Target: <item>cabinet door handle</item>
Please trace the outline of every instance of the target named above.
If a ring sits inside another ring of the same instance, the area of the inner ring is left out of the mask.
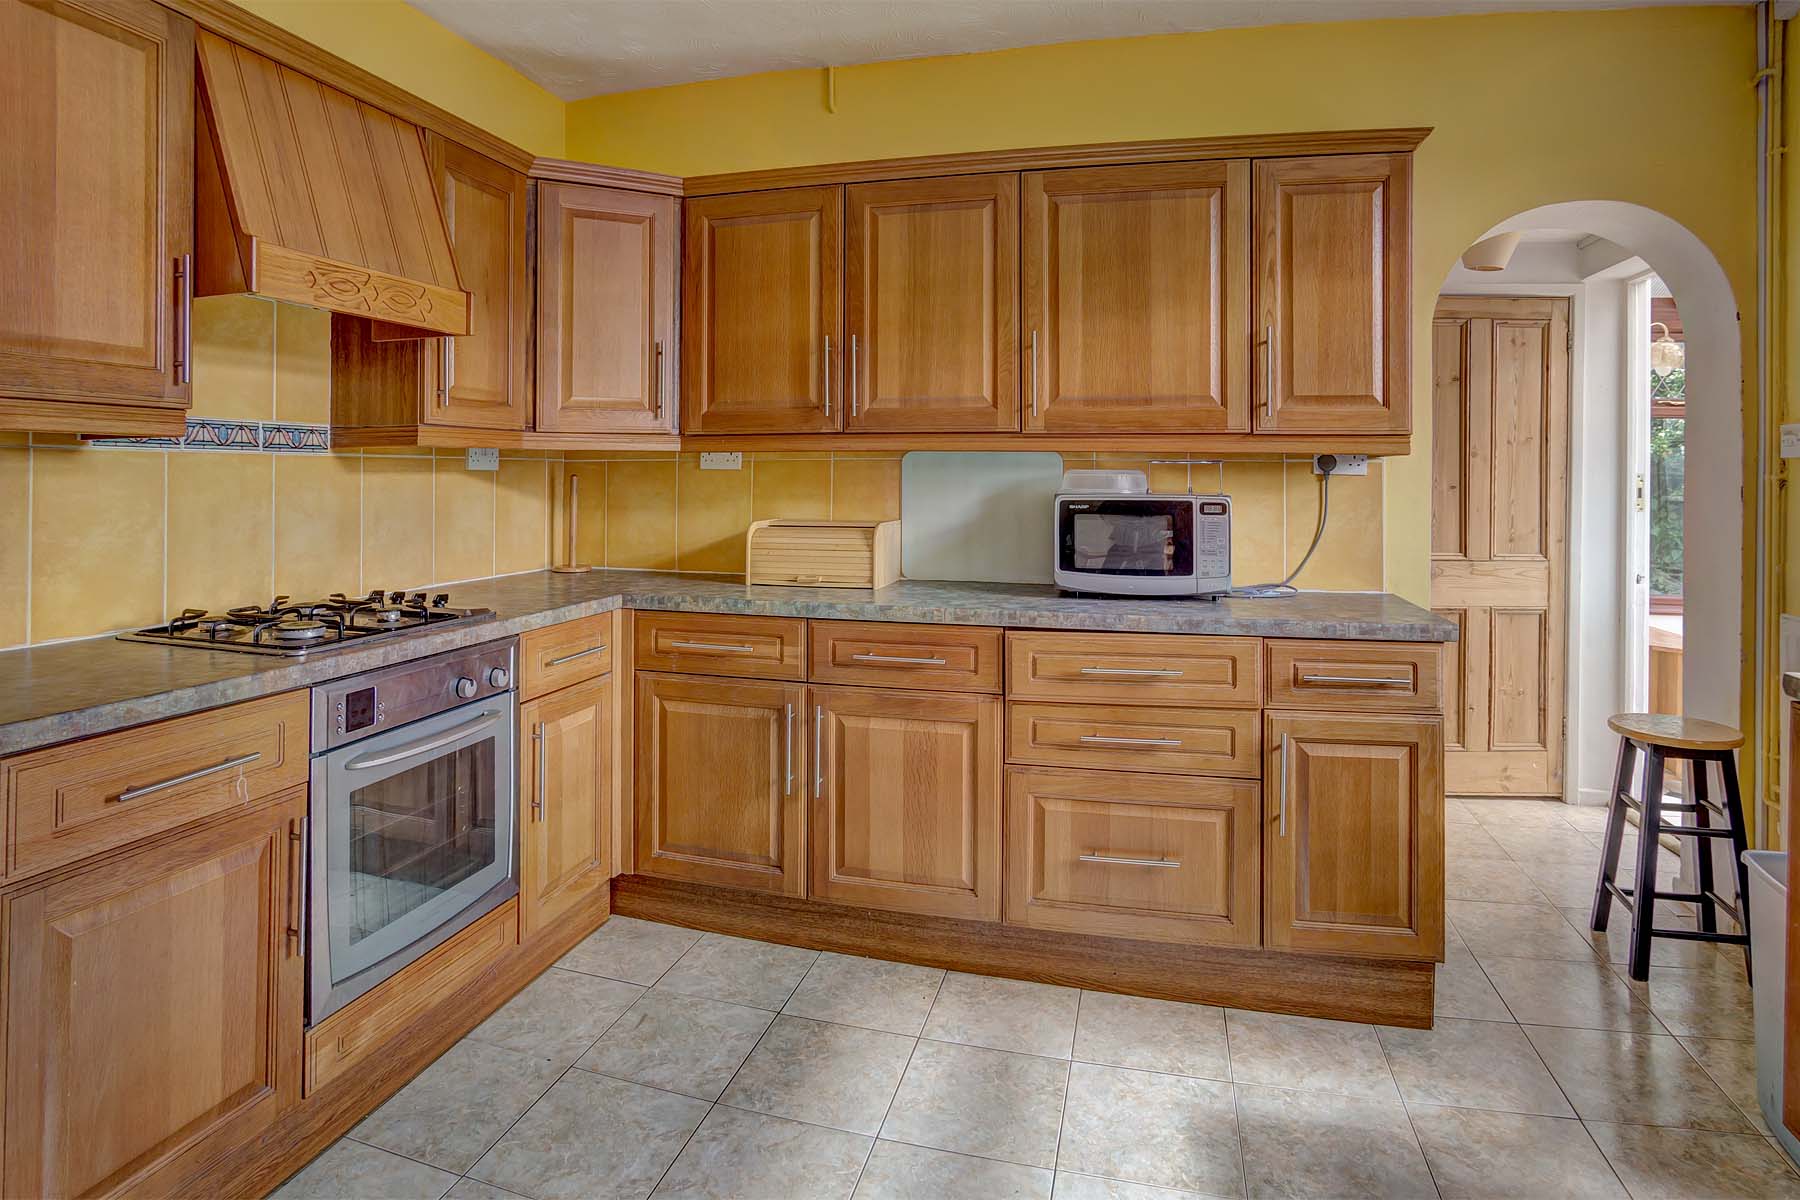
[[[531,808],[534,819],[542,820],[544,808],[544,797],[547,785],[546,776],[546,748],[545,727],[543,723],[537,723],[533,729],[532,737],[536,747],[536,775],[532,791]]]
[[[1096,735],[1080,735],[1078,739],[1082,743],[1100,745],[1135,746],[1163,748],[1179,748],[1182,744],[1181,740],[1161,738],[1148,738]]]
[[[831,413],[831,374],[830,369],[831,347],[831,338],[828,333],[824,338],[824,343],[822,359],[822,381],[824,405],[824,415],[829,417]]]
[[[189,384],[192,378],[192,310],[194,290],[191,253],[185,253],[175,259],[174,274],[177,291],[176,316],[177,327],[174,332],[175,375],[177,384]]]
[[[607,645],[603,643],[598,645],[549,660],[544,663],[544,668],[552,668],[573,661],[601,653],[607,649]]]
[[[822,734],[823,712],[822,706],[815,706],[814,755],[814,798],[822,797],[823,774]]]
[[[848,394],[850,406],[850,416],[855,417],[858,413],[858,392],[859,394],[857,356],[858,342],[857,335],[852,333],[850,337],[848,367]]]
[[[785,705],[784,762],[784,797],[791,794],[794,780],[793,767],[793,737],[794,707],[791,702]]]
[[[1279,767],[1278,778],[1279,805],[1278,810],[1278,836],[1285,838],[1287,834],[1287,826],[1289,795],[1289,768],[1291,739],[1286,733],[1278,736],[1277,751]]]
[[[1030,414],[1034,418],[1038,415],[1038,330],[1032,329],[1030,336]]]
[[[865,652],[859,652],[851,655],[852,660],[864,662],[890,664],[932,666],[944,666],[948,661],[941,657],[916,657],[885,655]]]
[[[1302,674],[1299,678],[1300,683],[1317,684],[1356,684],[1398,686],[1411,686],[1413,681],[1409,678],[1397,678],[1374,676]]]
[[[455,339],[447,336],[444,340],[444,362],[446,378],[446,391],[453,389],[455,384]]]
[[[1079,861],[1089,863],[1160,868],[1178,868],[1181,864],[1180,860],[1163,858],[1155,859],[1087,853],[1077,856]]]
[[[741,644],[729,644],[698,642],[679,640],[672,640],[667,644],[672,647],[680,649],[736,653],[753,653],[755,649],[753,645]]]
[[[1082,675],[1092,675],[1134,677],[1175,678],[1183,675],[1183,671],[1178,669],[1128,668],[1119,668],[1092,666],[1085,666],[1079,669]]]
[[[436,392],[440,408],[449,406],[449,376],[450,371],[449,354],[450,337],[444,337],[440,341],[438,381]]]
[[[660,420],[664,412],[663,355],[663,344],[660,339],[654,342],[653,391],[655,419]]]
[[[289,860],[290,864],[289,919],[286,934],[292,957],[304,957],[306,953],[306,925],[304,911],[304,877],[307,818],[297,818],[289,822]]]
[[[1274,418],[1274,397],[1275,391],[1274,368],[1274,353],[1272,324],[1266,324],[1263,350],[1264,368],[1264,419],[1272,425]]]
[[[154,783],[123,790],[116,796],[108,799],[107,803],[128,803],[149,795],[258,761],[261,757],[261,752],[253,752],[233,757],[216,764],[191,771]]]

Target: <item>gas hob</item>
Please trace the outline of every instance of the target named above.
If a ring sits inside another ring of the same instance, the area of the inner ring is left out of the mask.
[[[398,637],[455,624],[470,624],[494,619],[490,609],[451,607],[448,593],[427,594],[377,590],[358,600],[336,592],[326,599],[297,603],[279,594],[267,605],[240,606],[221,613],[190,607],[169,623],[119,635],[124,640],[297,658],[379,638]]]

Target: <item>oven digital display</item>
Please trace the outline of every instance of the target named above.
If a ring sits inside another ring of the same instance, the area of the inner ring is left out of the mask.
[[[352,732],[370,727],[375,723],[377,710],[375,687],[367,687],[348,694],[345,700],[345,732]]]

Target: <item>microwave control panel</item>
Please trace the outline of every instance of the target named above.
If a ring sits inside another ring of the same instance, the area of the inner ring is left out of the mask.
[[[1229,502],[1224,500],[1202,500],[1196,504],[1193,533],[1194,574],[1201,580],[1229,578],[1231,565],[1230,552],[1231,531]]]

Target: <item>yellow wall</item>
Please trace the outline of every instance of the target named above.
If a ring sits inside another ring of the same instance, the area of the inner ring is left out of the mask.
[[[507,65],[400,0],[236,0],[249,11],[482,128],[541,156],[560,157],[564,149],[565,103]]]
[[[1753,362],[1754,301],[1754,24],[1748,8],[1686,8],[1445,18],[1280,27],[1081,43],[838,69],[835,114],[825,110],[822,72],[790,71],[593,98],[569,105],[569,156],[684,175],[851,159],[1109,140],[1393,126],[1434,126],[1417,155],[1414,209],[1413,348],[1415,448],[1429,447],[1429,321],[1434,297],[1455,257],[1492,225],[1526,208],[1573,199],[1619,199],[1655,208],[1687,226],[1714,250],[1732,284],[1744,317],[1744,362]],[[1417,601],[1428,598],[1430,456],[1418,452],[1387,464],[1384,542],[1387,586]]]

